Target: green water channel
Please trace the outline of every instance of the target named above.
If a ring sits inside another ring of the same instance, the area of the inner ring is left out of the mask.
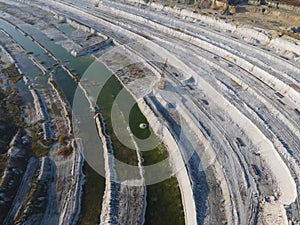
[[[50,40],[44,33],[25,23],[19,27],[29,35],[25,36],[22,32],[0,18],[0,28],[4,30],[12,36],[16,42],[20,44],[25,50],[29,52],[39,61],[43,61],[43,66],[53,69],[54,59],[48,54],[36,43],[29,38],[30,35],[43,46],[63,65],[76,74],[79,79],[88,72],[90,81],[97,77],[97,82],[102,88],[96,103],[100,106],[100,111],[103,115],[107,124],[108,133],[112,139],[115,151],[116,158],[121,161],[133,165],[137,165],[136,152],[123,145],[118,139],[114,132],[111,119],[111,111],[113,103],[118,94],[123,87],[119,81],[104,65],[99,62],[94,63],[94,58],[90,56],[86,56],[75,58],[67,51],[59,45],[55,44],[56,39]],[[180,193],[176,178],[172,177],[160,183],[149,186],[147,193],[147,202],[146,219],[145,224],[182,224],[184,223]],[[87,181],[85,187],[85,192],[82,198],[82,210],[78,224],[90,224],[97,221],[102,199],[99,195],[103,193],[104,187],[104,180],[101,176],[97,174],[86,163],[85,170]],[[72,106],[74,96],[77,86],[73,79],[62,68],[56,68],[56,72],[54,76],[56,82],[64,94]],[[139,128],[139,123],[147,123],[147,120],[136,105],[130,110],[130,116],[128,122],[132,133],[142,139],[148,137],[151,132],[151,128],[143,129]],[[165,159],[168,155],[163,146],[159,146],[156,148],[147,152],[143,155],[146,164],[153,164]],[[42,84],[48,82],[48,75],[44,76],[36,66],[32,65],[22,69],[30,79]],[[79,90],[79,97],[82,104],[82,113],[88,116],[93,116],[89,108],[89,104],[83,93]],[[73,28],[66,24],[57,27],[67,35],[71,35]],[[92,132],[97,132],[95,125],[89,122],[85,123],[85,118],[80,118],[80,121],[83,126],[92,127]],[[85,142],[89,142],[90,134],[87,133],[82,136],[86,138]],[[120,110],[127,110],[125,105],[119,104]],[[126,91],[127,98],[133,97]],[[99,159],[94,161],[99,164]],[[100,155],[95,155],[97,159]]]

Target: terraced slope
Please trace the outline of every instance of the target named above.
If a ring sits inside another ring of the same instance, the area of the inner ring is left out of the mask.
[[[43,1],[24,1],[34,6],[53,11],[65,18],[71,18],[98,30],[112,39],[115,45],[103,51],[94,52],[97,57],[123,82],[135,98],[156,134],[163,140],[170,153],[170,162],[178,180],[181,193],[186,224],[272,224],[288,224],[289,221],[298,222],[300,218],[298,201],[300,168],[300,133],[298,124],[300,124],[300,90],[299,41],[278,37],[274,40],[268,31],[258,28],[240,27],[221,21],[187,11],[166,7],[156,3],[145,5],[139,2],[128,4],[115,1],[103,1],[95,8],[94,1],[66,0],[55,0]],[[119,71],[130,64],[144,69],[146,76],[134,79]],[[103,207],[107,207],[104,200]]]

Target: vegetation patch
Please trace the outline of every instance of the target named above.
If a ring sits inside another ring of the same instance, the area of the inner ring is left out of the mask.
[[[0,186],[2,182],[2,177],[5,170],[7,166],[7,154],[0,154]]]
[[[295,89],[300,90],[300,85],[293,83],[289,85],[291,86],[291,87]]]
[[[59,150],[58,150],[57,154],[59,155],[63,155],[66,156],[71,154],[73,150],[73,148],[71,144],[68,145],[63,147]]]
[[[58,138],[59,143],[61,144],[65,144],[67,139],[67,136],[62,135],[61,134]]]
[[[174,176],[160,183],[152,185],[147,186],[147,206],[145,220],[145,225],[168,225],[166,224],[175,225],[184,225],[184,214],[183,209],[180,192],[177,180]]]
[[[81,213],[78,220],[77,225],[83,225],[100,224],[100,214],[102,207],[102,198],[104,193],[105,185],[105,179],[95,171],[86,163],[85,162],[84,168],[84,172],[86,179],[81,200]]]
[[[32,143],[31,152],[34,156],[38,157],[42,157],[47,155],[48,154],[48,150],[44,147],[37,141],[33,141]]]
[[[20,114],[20,110],[19,108],[21,104],[21,99],[17,92],[13,92],[9,93],[9,92],[2,89],[0,89],[0,144],[0,154],[7,151],[9,143],[18,130],[18,127],[22,127],[23,125],[22,119]]]
[[[3,69],[2,70],[2,71],[8,78],[13,84],[18,82],[23,76],[21,75],[17,69],[14,64],[10,64],[7,68]]]

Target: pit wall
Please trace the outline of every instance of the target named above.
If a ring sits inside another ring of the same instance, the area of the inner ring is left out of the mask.
[[[112,8],[108,8],[106,9],[130,19],[141,22],[146,23],[151,26],[158,30],[160,30],[165,33],[167,33],[179,38],[203,47],[207,51],[216,53],[220,56],[225,58],[230,61],[232,61],[237,64],[242,68],[256,76],[259,79],[278,90],[282,93],[286,93],[293,103],[300,104],[300,93],[291,87],[272,75],[261,68],[249,62],[245,59],[228,51],[227,50],[214,45],[206,41],[204,41],[199,38],[190,35],[180,31],[178,31],[147,19],[140,16],[134,15],[127,12]],[[105,5],[101,7],[106,7]],[[153,48],[156,46],[152,46]]]
[[[277,48],[295,53],[299,56],[300,54],[300,47],[299,40],[293,39],[294,38],[287,39],[283,37],[276,37],[272,37],[271,32],[268,31],[261,28],[255,27],[250,27],[245,25],[241,26],[238,26],[221,19],[195,13],[190,10],[176,7],[171,7],[163,5],[164,4],[154,2],[146,4],[143,0],[127,0],[128,2],[141,4],[142,5],[146,5],[151,8],[165,11],[183,17],[188,17],[196,19],[202,21],[206,24],[214,28],[234,34],[240,37],[246,41],[255,44],[259,43],[263,45],[267,45],[271,44],[270,47],[273,47],[271,41],[275,38],[277,43],[280,42],[280,44]],[[295,8],[300,11],[300,8],[294,7]]]

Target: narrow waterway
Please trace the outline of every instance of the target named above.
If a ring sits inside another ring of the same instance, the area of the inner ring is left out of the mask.
[[[84,87],[101,89],[95,101],[99,107],[99,111],[104,117],[107,123],[108,132],[112,138],[115,149],[115,155],[118,160],[137,166],[136,152],[121,143],[115,134],[113,128],[113,123],[111,119],[112,109],[115,100],[121,90],[124,90],[122,85],[116,77],[101,63],[95,60],[93,56],[73,57],[66,49],[54,43],[59,39],[50,39],[43,33],[32,26],[27,24],[21,24],[18,28],[0,18],[0,29],[4,30],[20,45],[49,71],[45,76],[37,66],[29,65],[21,69],[25,74],[40,87],[46,87],[49,77],[49,73],[55,68],[54,77],[55,81],[71,105],[73,104],[74,96],[76,96],[76,101],[80,101],[81,107],[77,113],[80,123],[80,127],[90,132],[84,133],[79,131],[84,140],[85,148],[83,153],[88,159],[89,164],[94,168],[94,163],[98,165],[103,163],[103,156],[97,152],[90,154],[88,143],[95,147],[101,145],[100,140],[91,139],[91,133],[97,134],[97,130],[94,121],[90,120],[95,114],[90,108],[90,103],[86,95],[82,90],[77,88],[78,83],[61,67],[65,65],[79,80],[83,77],[89,79],[81,81]],[[150,186],[147,192],[147,201],[146,224],[153,224],[152,221],[158,221],[156,224],[170,224],[165,220],[168,216],[172,217],[175,213],[178,222],[173,224],[183,224],[183,216],[180,193],[177,183],[176,178],[173,177],[163,182]],[[132,133],[141,139],[147,139],[152,132],[150,127],[142,129],[138,126],[142,123],[148,124],[146,119],[136,104],[130,111],[128,118],[124,118],[129,126]],[[158,146],[145,154],[145,161],[150,164],[154,164],[168,157],[168,155],[163,146]],[[88,190],[87,194],[83,194],[82,210],[87,211],[88,205],[93,198],[86,195],[95,194],[102,194],[104,189],[104,182],[100,181],[96,186],[100,189],[95,192]],[[99,179],[89,167],[88,169],[86,189],[90,188],[95,182],[89,179]],[[73,28],[66,24],[56,27],[67,35],[71,35]],[[125,114],[122,110],[128,111],[128,102],[118,102],[118,107],[121,111],[120,115]],[[130,102],[135,101],[129,92],[125,91],[126,98]],[[81,221],[86,221],[91,214],[81,215]],[[102,197],[98,196],[100,202],[96,203],[98,207],[101,205]],[[86,115],[82,118],[78,115]],[[152,216],[157,218],[154,220]]]

